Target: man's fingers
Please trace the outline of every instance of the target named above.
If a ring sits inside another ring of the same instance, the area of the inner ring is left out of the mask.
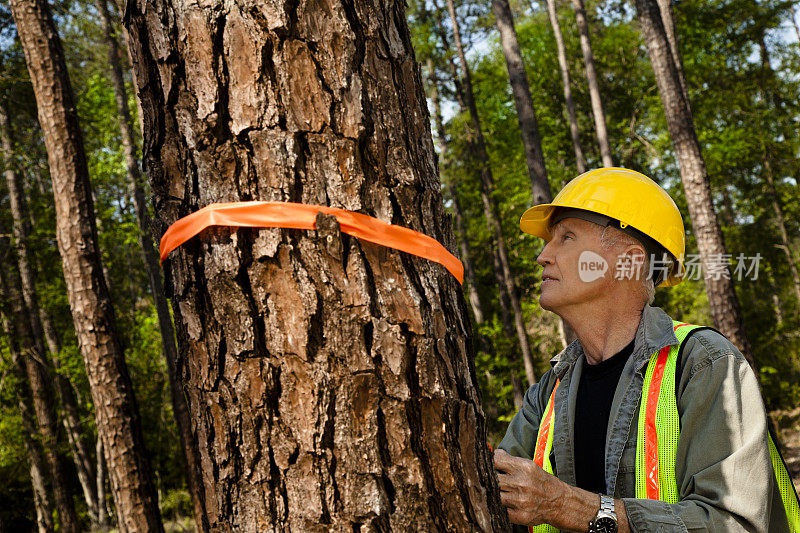
[[[503,450],[499,449],[494,452],[494,467],[498,470],[508,471],[512,466],[513,468],[515,458]]]
[[[502,472],[497,472],[499,487],[501,491],[509,490],[515,488],[517,484],[514,482],[514,478],[511,474],[507,474]]]
[[[501,491],[500,495],[501,503],[510,510],[510,508],[514,508],[516,504],[516,498],[514,497],[514,493]]]

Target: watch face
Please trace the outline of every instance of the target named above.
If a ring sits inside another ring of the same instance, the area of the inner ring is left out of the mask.
[[[594,526],[592,529],[592,533],[617,533],[618,529],[616,520],[612,518],[608,517],[597,517],[594,522]]]

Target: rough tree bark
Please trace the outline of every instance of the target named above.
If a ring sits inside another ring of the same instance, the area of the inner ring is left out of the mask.
[[[688,206],[704,270],[704,282],[715,327],[736,345],[755,369],[752,350],[744,329],[739,303],[731,276],[709,276],[709,264],[716,263],[727,254],[722,234],[712,201],[710,185],[696,132],[690,107],[681,88],[678,70],[681,66],[672,55],[657,0],[636,0],[636,8],[641,29],[650,57],[679,166]]]
[[[120,531],[163,531],[140,428],[139,416],[116,328],[115,319],[100,261],[91,190],[82,138],[62,48],[46,0],[12,0],[11,5],[36,97],[39,117],[47,150],[55,202],[57,239],[63,265],[69,300],[78,341],[84,360],[95,407],[98,433],[103,440],[118,517]]]
[[[483,323],[484,318],[483,309],[477,289],[474,266],[471,257],[471,253],[462,211],[456,187],[452,180],[443,177],[442,180],[445,184],[445,191],[453,206],[455,228],[460,247],[462,261],[464,265],[465,279],[467,283],[468,298],[477,324]],[[448,141],[441,110],[438,82],[434,72],[433,62],[429,58],[428,65],[428,78],[430,86],[431,98],[434,108],[434,122],[436,127],[440,150],[440,168],[444,169],[447,165],[448,149]]]
[[[510,6],[507,0],[492,0],[492,6],[497,26],[501,36],[501,42],[518,117],[529,176],[531,183],[533,205],[548,203],[552,200],[552,194],[547,174],[535,112],[529,86],[527,74],[521,52]]]
[[[573,7],[576,15],[576,20],[579,33],[591,103],[596,133],[599,145],[603,167],[609,167],[614,166],[607,131],[605,115],[601,97],[591,44],[587,19],[583,0],[572,0]]]
[[[34,411],[31,391],[19,346],[16,324],[10,309],[11,299],[9,285],[14,282],[10,279],[5,267],[0,267],[0,311],[2,315],[3,330],[5,334],[18,384],[16,392],[23,427],[22,436],[31,478],[38,533],[52,533],[55,529],[52,516],[53,512],[52,498],[46,484],[47,474]],[[0,243],[0,257],[4,266],[10,262],[10,247],[5,238]]]
[[[140,245],[157,313],[164,355],[167,365],[173,413],[180,440],[188,488],[192,499],[197,530],[201,532],[208,530],[199,464],[195,440],[191,432],[191,425],[185,397],[180,382],[174,331],[169,306],[164,291],[158,255],[153,245],[150,224],[136,149],[133,121],[128,108],[128,101],[117,41],[115,37],[106,0],[95,0],[95,5],[99,14],[108,50],[108,58],[115,94],[116,105],[120,123],[121,138],[125,156],[129,191],[135,212],[139,231]]]
[[[575,154],[578,173],[581,174],[586,171],[586,163],[580,142],[579,131],[576,114],[574,101],[572,95],[570,79],[569,68],[563,36],[558,18],[555,0],[546,0],[546,5],[552,29],[553,29],[557,50],[557,55],[560,69],[567,115],[570,126],[570,131],[573,148]]]
[[[24,301],[29,313],[33,333],[36,338],[36,346],[42,350],[41,358],[48,367],[52,363],[56,371],[52,375],[63,409],[63,420],[69,444],[91,520],[96,523],[97,499],[93,484],[94,472],[88,451],[86,439],[81,423],[78,405],[70,381],[59,371],[58,354],[60,350],[60,345],[51,320],[45,309],[39,304],[33,267],[35,260],[28,245],[28,240],[30,233],[29,216],[20,174],[16,172],[14,161],[13,140],[7,102],[4,98],[0,103],[0,148],[2,152],[5,179],[8,187],[10,209],[13,221],[13,233]],[[45,341],[52,358],[45,351]]]
[[[519,295],[510,263],[496,203],[494,199],[494,182],[484,138],[473,93],[470,70],[466,59],[460,34],[458,21],[453,0],[447,0],[447,6],[453,28],[453,34],[456,48],[462,67],[462,84],[465,102],[470,113],[474,143],[480,164],[481,196],[486,219],[495,240],[500,263],[503,284],[508,295],[513,315],[515,328],[522,352],[523,360],[529,385],[536,383],[537,379],[535,372],[532,352],[524,323]]]
[[[471,357],[471,325],[458,283],[440,265],[341,235],[333,217],[318,216],[316,232],[274,229],[209,232],[176,250],[165,264],[176,317],[179,353],[203,470],[206,506],[212,530],[504,530],[509,526],[498,496]],[[414,61],[402,2],[301,2],[239,3],[139,0],[128,3],[125,20],[143,114],[145,160],[162,228],[205,205],[218,201],[269,200],[322,204],[357,211],[424,232],[453,249],[454,241],[442,200],[419,70]]]

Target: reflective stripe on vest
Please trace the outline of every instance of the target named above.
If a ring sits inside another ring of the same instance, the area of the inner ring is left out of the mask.
[[[636,454],[636,498],[661,500],[670,503],[677,503],[680,499],[675,472],[677,449],[680,432],[680,420],[677,406],[676,385],[676,372],[680,348],[689,333],[700,326],[673,321],[673,327],[678,341],[677,345],[664,347],[652,356],[646,369],[639,412]],[[800,502],[783,460],[778,452],[771,435],[768,435],[770,456],[789,525],[791,533],[800,533]],[[554,474],[549,457],[552,447],[554,428],[554,404],[555,392],[561,382],[557,381],[545,409],[545,415],[538,430],[534,461],[548,473]],[[529,533],[552,533],[558,531],[554,526],[546,525],[529,527]]]
[[[539,426],[534,456],[534,462],[546,472],[552,475],[553,471],[552,465],[550,461],[550,455],[552,448],[553,441],[554,415],[554,399],[560,380],[557,380],[549,399],[545,409],[545,414]],[[536,526],[529,526],[529,533],[556,533],[558,529],[548,524],[544,524]]]
[[[681,345],[690,331],[699,327],[673,321],[673,327],[679,342],[675,345],[665,347],[651,357],[645,373],[640,404],[636,452],[636,498],[661,500],[670,503],[678,503],[679,497],[675,474],[675,465],[678,440],[680,433],[680,422],[674,385],[677,360]],[[666,381],[667,386],[661,386]]]

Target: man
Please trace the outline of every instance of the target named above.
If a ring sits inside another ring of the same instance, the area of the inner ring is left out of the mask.
[[[660,309],[651,306],[655,286],[680,283],[685,242],[681,215],[669,195],[648,177],[628,169],[606,168],[585,173],[568,183],[551,204],[534,206],[523,215],[520,229],[549,241],[536,261],[543,266],[540,305],[562,317],[575,331],[578,339],[552,360],[553,368],[527,391],[523,405],[510,424],[494,458],[503,500],[513,523],[536,526],[533,531],[748,531],[781,532],[790,530],[782,497],[796,508],[797,498],[782,469],[782,485],[776,478],[770,454],[766,416],[756,377],[739,351],[715,330],[676,323]]]

